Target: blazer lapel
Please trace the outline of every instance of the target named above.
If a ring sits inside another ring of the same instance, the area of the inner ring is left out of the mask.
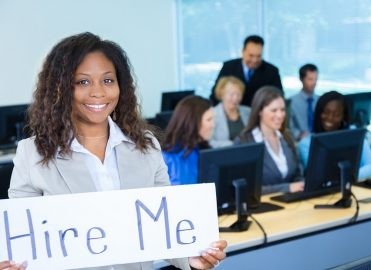
[[[148,158],[148,155],[136,149],[136,145],[131,141],[124,141],[115,147],[118,167],[120,178],[120,189],[128,189],[148,187],[153,186],[154,182],[154,169]]]
[[[286,141],[287,140],[282,139],[281,142],[282,147],[284,154],[285,154],[288,168],[288,176],[292,175],[293,173],[296,169],[295,161],[293,153],[290,147]]]
[[[55,162],[57,168],[63,179],[66,183],[71,192],[72,193],[76,193],[93,192],[97,190],[92,179],[83,159],[83,154],[79,153],[73,152],[71,157],[63,157],[58,155]]]
[[[216,135],[223,134],[229,134],[228,126],[227,121],[228,121],[223,107],[223,103],[221,101],[216,107],[216,114],[220,115],[221,121],[218,121],[220,122],[216,124],[220,126],[219,130],[215,130],[213,131],[217,133]],[[222,138],[225,139],[229,139],[229,135],[227,138]],[[217,139],[220,139],[218,135]],[[218,119],[220,118],[215,118]]]
[[[275,177],[278,176],[282,177],[281,173],[278,168],[276,164],[266,148],[265,147],[265,151],[264,155],[266,155],[267,162],[265,162],[264,166],[265,166],[270,169],[267,170],[272,172],[272,177],[275,176]]]
[[[246,78],[243,68],[242,58],[240,58],[240,62],[238,70],[239,76],[236,76],[242,79],[245,83],[245,84],[249,82],[246,79]]]
[[[135,151],[135,144],[133,143],[125,141],[115,147],[119,174],[120,180],[120,188],[123,189],[127,189],[135,187],[135,182],[134,184],[131,178],[130,180],[130,175],[133,169],[133,165],[136,167],[135,165],[139,165],[137,164],[131,164],[136,161],[136,163],[139,161],[132,159],[134,158],[128,158],[133,156],[131,152]]]

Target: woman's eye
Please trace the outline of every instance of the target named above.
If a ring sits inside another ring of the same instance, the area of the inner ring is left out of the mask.
[[[104,83],[107,84],[113,83],[115,81],[112,79],[104,79]]]
[[[82,85],[88,85],[89,83],[89,81],[87,80],[80,80],[75,84]]]

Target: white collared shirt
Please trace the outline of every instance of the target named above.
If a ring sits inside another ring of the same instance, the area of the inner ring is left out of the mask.
[[[78,141],[75,137],[73,140],[71,146],[72,151],[82,153],[84,154],[84,161],[91,175],[93,181],[98,192],[99,191],[103,191],[116,190],[120,189],[120,180],[118,168],[115,148],[114,147],[120,144],[126,138],[118,126],[114,123],[110,117],[108,118],[109,126],[109,137],[106,148],[105,153],[103,164],[100,159],[89,151],[82,145]]]
[[[250,69],[248,67],[244,62],[242,58],[242,63],[243,73],[246,81],[248,81],[247,76],[248,78],[248,73]]]
[[[275,153],[272,148],[268,141],[265,139],[259,127],[257,127],[252,130],[252,134],[256,142],[264,142],[268,152],[272,158],[279,170],[282,176],[282,179],[286,177],[288,173],[288,169],[287,160],[282,148],[280,138],[281,140],[282,136],[281,132],[277,130],[276,133],[279,139],[279,150],[278,154]]]
[[[103,191],[116,190],[120,189],[120,180],[117,161],[116,152],[114,147],[120,144],[124,140],[128,140],[114,121],[108,116],[109,128],[109,137],[106,148],[105,152],[105,156],[103,164],[100,159],[89,151],[74,138],[71,145],[71,150],[77,152],[84,153],[84,161],[90,173],[94,183],[97,191]],[[110,270],[115,270],[115,266],[111,266]]]

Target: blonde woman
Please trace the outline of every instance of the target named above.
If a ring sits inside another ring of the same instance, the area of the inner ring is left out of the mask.
[[[214,107],[215,117],[215,124],[213,136],[209,144],[213,147],[219,147],[232,145],[234,140],[246,126],[250,112],[250,108],[244,105],[240,105],[245,89],[244,83],[239,79],[233,76],[227,76],[220,79],[216,87],[215,94],[220,103]]]

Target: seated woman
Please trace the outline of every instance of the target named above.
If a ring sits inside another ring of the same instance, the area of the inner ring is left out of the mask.
[[[286,128],[286,119],[285,102],[281,90],[272,86],[264,86],[257,91],[253,98],[249,122],[239,137],[235,141],[236,144],[243,143],[260,142],[264,142],[265,146],[264,160],[262,182],[262,194],[277,192],[291,192],[302,191],[304,187],[299,166],[299,164],[293,140],[289,132]]]
[[[165,137],[163,145],[163,156],[168,168],[168,172],[170,179],[172,185],[185,184],[192,184],[197,182],[198,172],[198,158],[200,149],[209,148],[208,141],[212,134],[214,126],[214,114],[211,102],[208,100],[199,96],[188,96],[179,102],[175,109],[165,132]]]
[[[343,95],[336,91],[330,91],[321,96],[318,101],[315,109],[314,116],[313,133],[318,133],[335,131],[349,128],[349,118],[350,120],[347,104]],[[371,177],[371,152],[370,147],[366,139],[365,140],[363,146],[361,157],[359,173],[358,174],[358,179],[365,179]],[[299,156],[304,168],[307,166],[308,160],[311,137],[309,136],[301,140],[298,145]]]
[[[244,82],[233,76],[227,76],[220,79],[217,84],[215,92],[216,98],[221,102],[214,107],[215,115],[215,125],[212,140],[211,138],[210,145],[214,147],[228,146],[233,144],[233,140],[237,137],[247,124],[250,112],[250,108],[240,104],[245,90]]]

